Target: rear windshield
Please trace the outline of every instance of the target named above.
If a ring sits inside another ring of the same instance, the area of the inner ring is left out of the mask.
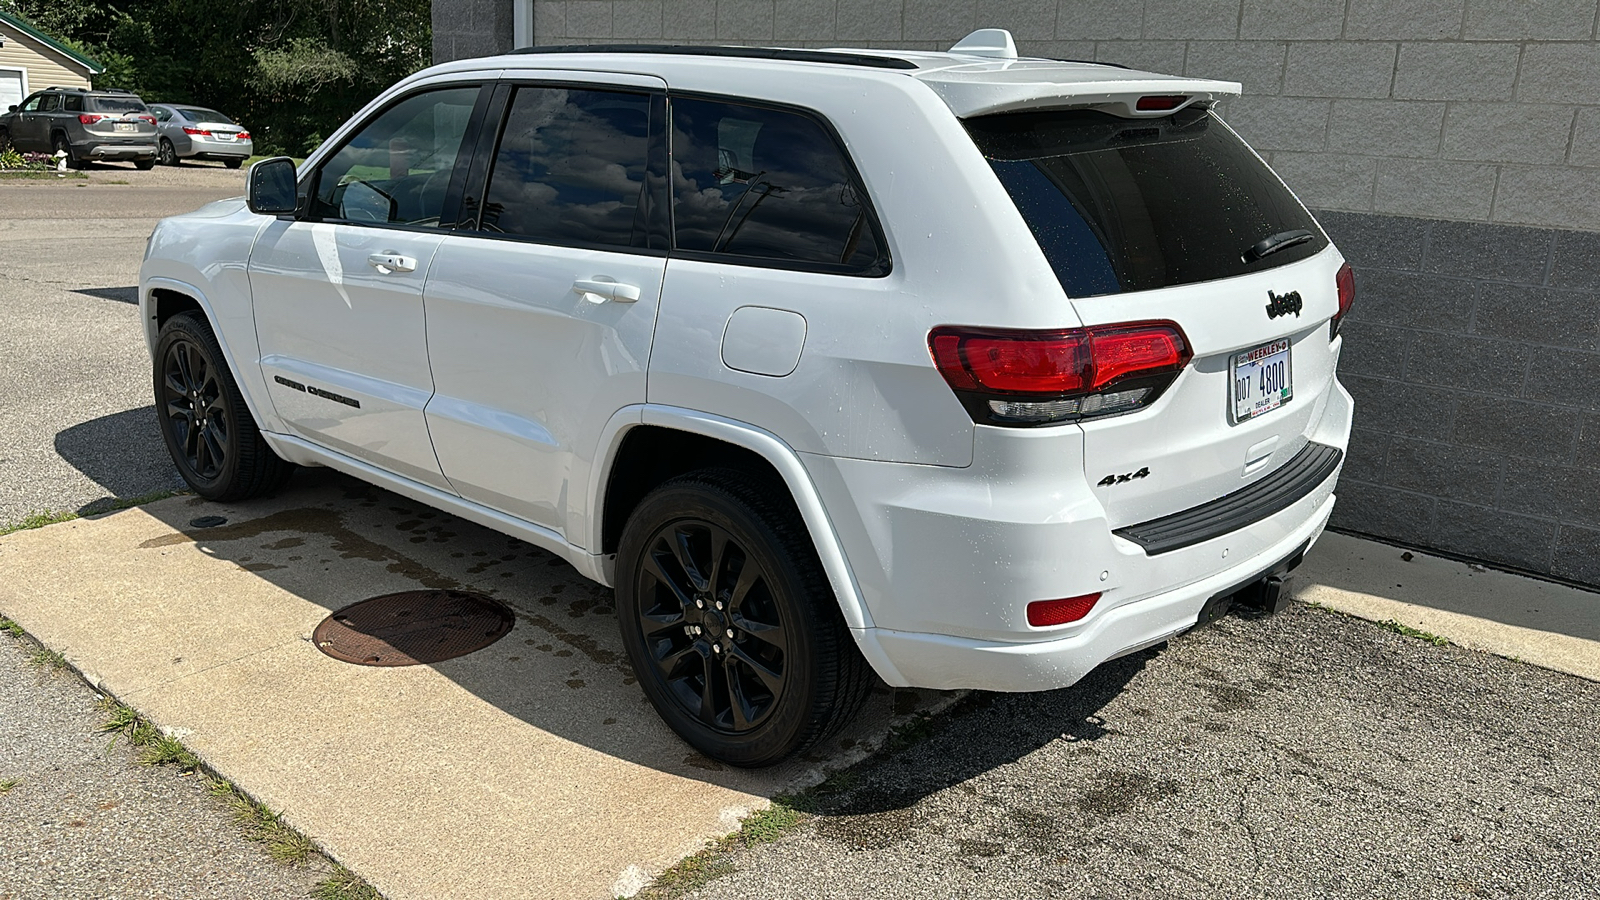
[[[1242,141],[1206,110],[1191,107],[1163,118],[1133,120],[1083,109],[989,115],[966,120],[964,125],[1018,207],[1069,297],[1086,297],[1188,284],[1241,275],[1305,259],[1326,248],[1328,241],[1309,213]],[[1261,256],[1251,250],[1263,240],[1278,248]]]
[[[141,112],[147,111],[145,104],[139,98],[93,97],[91,102],[95,111],[100,112],[118,113]]]
[[[234,124],[232,120],[218,112],[204,108],[178,107],[182,114],[191,121],[198,122],[224,124]]]

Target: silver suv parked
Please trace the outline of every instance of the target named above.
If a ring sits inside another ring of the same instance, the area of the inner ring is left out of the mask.
[[[51,87],[31,95],[0,118],[0,145],[9,144],[22,152],[64,152],[70,167],[78,168],[88,161],[130,160],[140,169],[152,169],[156,160],[156,120],[140,97],[125,90],[92,91],[81,88]]]

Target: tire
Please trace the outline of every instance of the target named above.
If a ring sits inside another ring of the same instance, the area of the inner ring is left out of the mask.
[[[672,479],[646,496],[630,516],[621,538],[616,569],[617,607],[623,643],[641,687],[664,721],[688,743],[707,757],[740,767],[769,766],[830,736],[855,716],[872,685],[871,674],[848,631],[807,532],[783,485],[731,469],[707,469]]]
[[[227,159],[223,161],[226,168],[233,170],[237,170],[241,168],[243,164],[243,160],[237,159]]]
[[[156,165],[156,158],[152,157],[147,159],[136,159],[134,163],[137,169],[143,171],[149,171]]]
[[[153,377],[156,406],[164,442],[182,477],[198,495],[214,501],[238,501],[261,495],[281,485],[294,467],[276,456],[264,440],[226,364],[224,355],[208,322],[197,312],[175,314],[161,329],[154,356]]]
[[[167,166],[177,166],[182,163],[175,153],[175,149],[170,140],[166,138],[162,138],[159,143],[158,152],[158,157],[161,164]]]
[[[66,164],[69,169],[84,169],[84,163],[77,158],[65,134],[59,132],[54,135],[52,142],[52,153],[66,152]]]

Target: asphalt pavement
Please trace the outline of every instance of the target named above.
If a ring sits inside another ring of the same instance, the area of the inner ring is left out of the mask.
[[[733,856],[732,871],[691,896],[700,900],[866,898],[1502,898],[1564,900],[1600,896],[1599,684],[1501,658],[1392,633],[1368,622],[1298,605],[1278,617],[1250,620],[1232,617],[1174,640],[1167,648],[1108,663],[1072,689],[1032,695],[985,695],[926,742],[862,768],[844,792],[822,799],[822,814],[784,840]]]
[[[156,431],[148,357],[138,319],[136,287],[145,241],[159,218],[243,193],[243,172],[193,165],[141,173],[129,167],[98,166],[84,180],[0,181],[0,324],[0,445],[0,526],[38,512],[93,512],[106,508],[111,500],[182,487]]]

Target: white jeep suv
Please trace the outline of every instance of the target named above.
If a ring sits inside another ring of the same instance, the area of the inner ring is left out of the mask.
[[[256,164],[247,195],[161,222],[150,242],[140,288],[164,437],[182,474],[202,497],[236,501],[273,488],[293,464],[329,466],[547,549],[614,591],[623,639],[642,687],[666,721],[700,752],[739,765],[766,765],[824,737],[850,716],[876,674],[892,686],[1027,691],[1069,686],[1102,661],[1175,637],[1245,590],[1267,605],[1326,524],[1351,422],[1352,400],[1335,379],[1340,321],[1354,299],[1351,272],[1309,212],[1213,110],[1238,84],[1017,56],[1008,33],[985,29],[945,53],[632,46],[541,49],[438,65],[397,83],[344,125],[296,171],[286,158]]]

